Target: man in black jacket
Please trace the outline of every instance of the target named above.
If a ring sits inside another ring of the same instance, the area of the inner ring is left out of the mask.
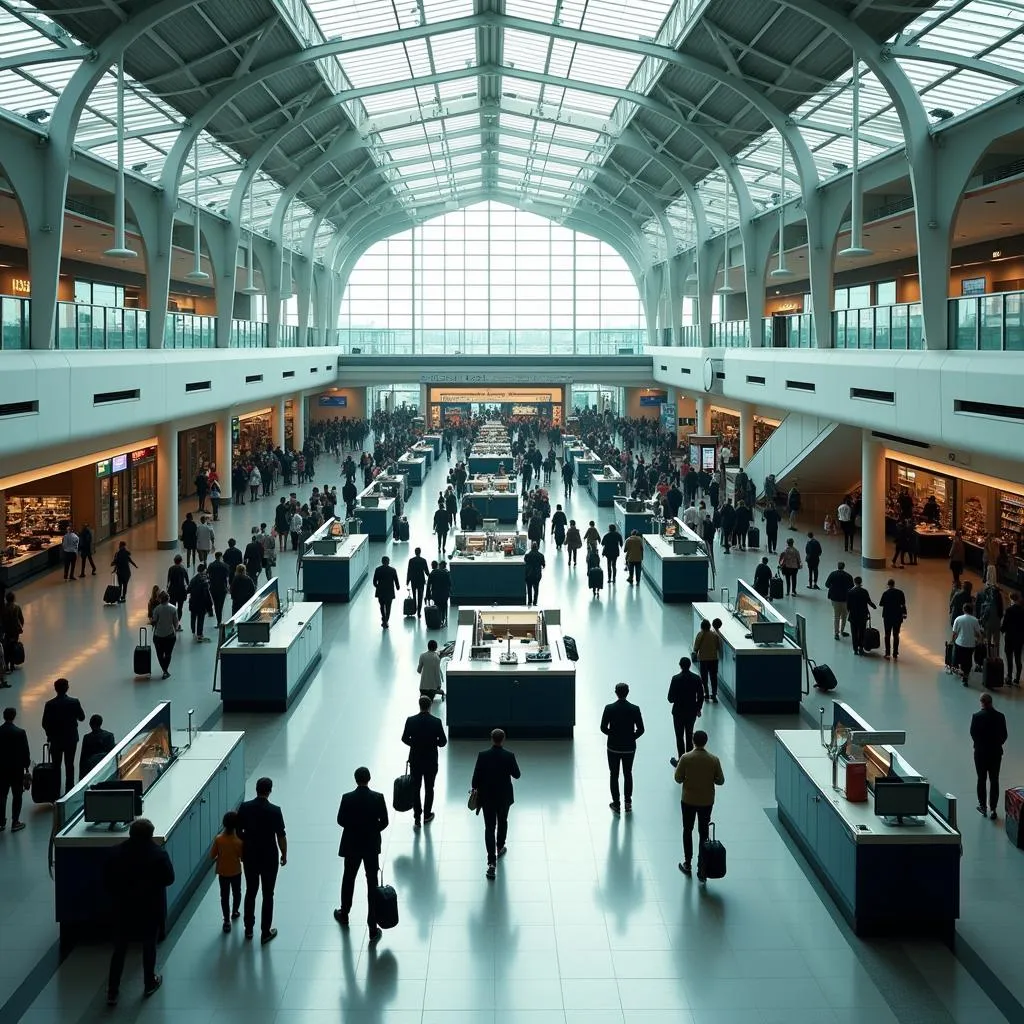
[[[704,689],[699,675],[691,670],[691,660],[684,656],[679,661],[680,672],[673,676],[670,682],[667,698],[672,707],[673,723],[677,747],[677,757],[670,758],[671,766],[676,767],[679,756],[693,749],[693,734],[696,718],[700,717],[704,700]]]
[[[42,719],[42,727],[49,744],[51,759],[58,767],[63,759],[65,774],[65,793],[71,790],[75,783],[75,755],[79,739],[78,723],[85,720],[84,711],[78,699],[68,696],[69,682],[66,678],[58,678],[53,684],[56,695],[45,703]]]
[[[506,845],[509,809],[515,801],[512,780],[521,778],[521,772],[514,754],[504,748],[505,734],[502,729],[494,729],[491,734],[492,746],[478,754],[471,782],[471,789],[476,791],[479,809],[483,814],[485,829],[485,844],[487,855],[486,878],[493,880],[496,874],[496,859],[506,854]]]
[[[432,567],[427,579],[426,598],[434,602],[440,614],[442,627],[447,626],[448,607],[452,589],[451,576],[447,569],[446,562],[442,560],[441,562],[431,562]]]
[[[835,570],[828,575],[825,586],[827,597],[833,606],[834,628],[834,638],[839,641],[840,635],[847,636],[846,628],[848,618],[847,597],[854,584],[853,578],[845,569],[845,562],[839,561]]]
[[[805,545],[805,563],[808,573],[808,589],[820,589],[818,582],[819,566],[822,553],[822,546],[810,530],[807,535],[808,539]]]
[[[222,552],[216,551],[212,562],[208,565],[206,574],[212,600],[215,615],[218,627],[221,624],[224,604],[229,590],[233,570],[224,559]]]
[[[419,713],[407,718],[401,740],[410,748],[409,757],[410,770],[415,788],[414,809],[414,829],[421,828],[421,817],[424,822],[429,823],[436,817],[432,810],[434,796],[434,785],[438,769],[438,750],[448,743],[441,720],[430,713],[433,699],[430,695],[422,694],[419,699]],[[424,798],[421,806],[420,794],[421,784],[424,792]]]
[[[530,549],[524,557],[526,591],[527,595],[527,607],[536,606],[538,601],[539,584],[541,580],[546,563],[544,556],[539,550],[538,541],[532,541]]]
[[[620,765],[622,772],[626,814],[631,812],[633,784],[632,768],[636,751],[636,740],[643,735],[645,729],[639,707],[627,700],[629,689],[628,684],[620,682],[615,687],[616,701],[605,706],[602,716],[600,728],[607,737],[607,755],[611,796],[610,807],[615,815],[621,812],[619,781]]]
[[[82,778],[98,764],[106,754],[113,750],[116,742],[113,733],[103,729],[103,719],[101,715],[95,714],[89,718],[90,732],[83,737],[79,765],[79,778]]]
[[[898,660],[900,632],[902,624],[907,616],[907,610],[904,592],[896,587],[895,580],[890,578],[887,582],[887,588],[880,597],[879,603],[882,613],[884,631],[885,659],[890,659],[890,650],[893,661]]]
[[[1003,634],[1007,669],[1006,677],[1008,685],[1020,686],[1022,658],[1022,651],[1024,651],[1024,602],[1019,592],[1012,592],[1009,604],[1004,613],[1000,628]]]
[[[866,589],[862,585],[862,577],[854,577],[854,587],[847,594],[847,609],[854,655],[861,655],[865,653],[863,646],[865,632],[870,615],[869,609],[877,608]]]
[[[1003,749],[1007,736],[1006,717],[992,706],[992,697],[988,692],[980,695],[981,709],[973,714],[970,729],[970,733],[974,746],[974,759],[977,776],[977,810],[984,816],[986,812],[986,781],[988,781],[990,816],[992,820],[997,820],[997,807],[1000,794],[999,775]]]
[[[725,504],[721,510],[720,520],[721,540],[726,553],[730,553],[732,540],[736,522],[736,512],[732,504],[731,499],[727,499]]]
[[[464,501],[460,510],[460,528],[464,531],[473,531],[480,527],[482,520],[479,510],[475,506],[472,500],[467,497]]]
[[[421,556],[421,547],[415,547],[414,556],[408,561],[406,583],[416,601],[416,615],[420,618],[429,568],[427,560]]]
[[[109,968],[107,1005],[116,1006],[128,942],[133,939],[141,939],[145,997],[151,996],[162,985],[162,977],[156,973],[156,943],[166,915],[166,888],[174,883],[175,876],[173,866],[167,851],[153,840],[154,826],[147,818],[137,818],[131,825],[128,839],[116,849],[106,863],[105,880],[112,897],[114,928],[114,947]]]
[[[246,940],[252,940],[254,931],[256,898],[261,887],[263,891],[261,911],[261,941],[264,945],[277,937],[277,929],[273,928],[274,892],[279,868],[287,865],[287,840],[281,808],[268,800],[274,786],[270,777],[262,777],[256,781],[256,798],[240,804],[238,811],[237,835],[243,840],[243,867],[246,884],[243,912],[243,921]]]
[[[346,476],[346,481],[342,488],[341,494],[346,506],[346,518],[352,518],[355,508],[355,504],[358,492],[353,479]]]
[[[374,571],[372,582],[381,613],[381,625],[383,629],[389,628],[389,623],[391,607],[400,587],[400,582],[396,571],[390,564],[388,556],[382,556],[381,563]]]
[[[20,831],[26,827],[20,819],[24,789],[23,779],[31,764],[30,752],[26,731],[14,724],[17,710],[11,706],[3,710],[3,723],[0,727],[0,832],[6,828],[8,792],[12,798],[12,832]]]
[[[756,592],[766,599],[770,599],[770,589],[773,573],[767,556],[763,556],[761,561],[755,569],[753,580],[753,587]]]
[[[334,911],[334,918],[344,927],[348,927],[356,876],[362,866],[366,875],[368,904],[367,917],[370,944],[375,943],[383,936],[375,915],[375,901],[382,833],[389,823],[387,807],[383,795],[368,788],[371,776],[367,767],[358,767],[354,774],[356,788],[342,796],[336,821],[343,830],[338,853],[344,860],[340,908]]]

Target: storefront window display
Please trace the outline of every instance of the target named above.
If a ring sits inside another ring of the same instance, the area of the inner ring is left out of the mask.
[[[753,449],[755,454],[762,448],[778,427],[778,422],[768,420],[755,416],[753,423]]]
[[[266,450],[272,439],[271,411],[267,410],[244,418],[239,418],[238,438],[237,443],[233,444],[233,455],[236,460],[244,455]]]
[[[957,481],[951,477],[935,473],[923,468],[890,460],[887,464],[888,486],[886,504],[886,525],[888,534],[895,534],[902,523],[909,521],[913,524],[915,537],[915,551],[923,557],[947,557],[957,514],[956,501]]]
[[[6,537],[5,560],[10,561],[29,553],[37,552],[60,542],[67,523],[72,519],[71,495],[42,495],[20,496],[7,494],[5,505]]]
[[[711,413],[711,433],[719,435],[722,449],[728,449],[731,457],[727,459],[726,465],[738,465],[740,444],[740,419],[738,415],[719,409],[713,409]]]

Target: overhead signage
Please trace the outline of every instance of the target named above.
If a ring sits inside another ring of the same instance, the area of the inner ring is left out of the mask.
[[[533,384],[572,383],[575,376],[571,373],[556,373],[550,372],[534,373],[519,371],[499,371],[489,370],[480,372],[429,372],[420,374],[419,381],[425,384],[449,384],[453,385],[466,384],[474,385],[489,384],[515,384],[522,385]]]
[[[476,403],[483,404],[536,403],[540,402],[547,403],[554,401],[551,392],[525,391],[519,391],[508,389],[487,388],[477,391],[439,392],[435,390],[432,395],[432,401],[444,403]]]
[[[347,396],[343,395],[331,395],[321,394],[318,398],[318,405],[321,407],[334,407],[347,408]]]
[[[157,452],[156,445],[136,450],[131,453],[131,462],[135,464],[155,457]]]
[[[121,472],[127,469],[128,461],[128,454],[123,454],[114,457],[111,461],[111,472],[114,473]]]
[[[16,295],[30,295],[31,291],[31,283],[29,279],[23,278],[11,278],[11,286],[12,292]]]
[[[103,460],[96,463],[96,476],[100,478],[109,476],[111,472],[111,460],[107,459],[108,460]]]
[[[659,394],[648,394],[640,396],[639,403],[641,407],[646,407],[659,406],[667,401],[667,396],[663,393]]]

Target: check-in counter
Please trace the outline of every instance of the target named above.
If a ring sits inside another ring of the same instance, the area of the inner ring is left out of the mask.
[[[79,938],[93,941],[112,924],[109,896],[105,880],[105,868],[113,850],[125,840],[127,823],[111,828],[109,824],[85,821],[86,791],[94,787],[117,788],[118,783],[142,789],[142,814],[154,823],[155,841],[166,848],[175,869],[175,882],[166,890],[168,928],[174,922],[211,866],[209,851],[214,836],[220,829],[223,815],[243,800],[245,783],[244,732],[208,732],[192,734],[171,729],[170,702],[161,703],[116,745],[118,746],[54,806],[54,875],[55,917],[59,925],[62,946],[66,948]]]
[[[443,448],[443,434],[424,434],[420,441],[430,446],[432,450],[435,462],[440,460]]]
[[[780,821],[793,838],[857,935],[923,934],[951,942],[959,913],[961,836],[956,827],[956,801],[936,791],[889,745],[869,743],[860,748],[845,736],[875,732],[847,705],[834,701],[832,730],[828,735],[812,730],[788,730],[775,732],[775,791]],[[911,818],[880,818],[876,804],[878,780],[912,784],[929,792],[927,813]],[[859,767],[857,791],[847,787],[848,763]]]
[[[396,507],[396,515],[402,514],[405,505],[412,495],[413,487],[408,474],[402,472],[396,461],[392,466],[393,471],[376,477],[374,483],[379,484],[383,495],[400,498],[399,503]]]
[[[710,567],[707,549],[704,541],[677,518],[667,524],[668,533],[649,533],[644,535],[644,555],[641,573],[665,603],[704,601],[708,593]]]
[[[433,445],[421,440],[413,445],[409,450],[413,456],[426,458],[427,464],[427,472],[429,472],[436,460]]]
[[[643,534],[647,534],[659,532],[659,528],[655,523],[657,507],[655,503],[629,498],[624,495],[617,495],[614,499],[614,520],[621,534],[627,538],[634,529]]]
[[[527,534],[516,530],[499,530],[494,532],[470,532],[456,531],[454,537],[454,549],[449,559],[448,567],[452,581],[451,603],[459,605],[474,604],[525,604],[525,569],[523,558],[528,548]]]
[[[600,469],[592,471],[587,482],[587,488],[599,507],[612,507],[615,498],[625,494],[625,480],[622,474],[611,465],[603,464]]]
[[[721,603],[695,603],[693,609],[694,619],[723,620],[719,632],[722,639],[718,673],[719,689],[735,706],[739,713],[797,713],[801,704],[803,671],[802,654],[787,620],[745,582],[737,580],[737,594],[731,607]],[[772,622],[780,624],[785,632],[781,643],[760,644],[752,638],[751,627],[754,622]]]
[[[519,497],[516,477],[471,477],[467,482],[466,496],[471,498],[474,506],[478,509],[482,518],[497,519],[499,523],[512,524],[518,522]]]
[[[575,723],[575,663],[567,658],[559,611],[500,607],[483,608],[460,608],[454,651],[446,673],[446,718],[451,737],[487,736],[496,725],[505,729],[511,741],[521,737],[571,737]]]
[[[396,460],[398,470],[403,474],[407,475],[410,483],[416,486],[422,486],[430,467],[429,454],[425,452],[414,452],[410,449]]]
[[[600,472],[604,465],[603,461],[595,456],[593,453],[588,451],[587,453],[575,458],[573,464],[577,477],[577,483],[582,486],[588,484],[591,473]]]
[[[567,461],[574,469],[576,460],[587,455],[588,449],[584,446],[575,442],[571,443],[567,440],[563,452],[565,461]]]
[[[514,469],[515,461],[510,448],[507,444],[494,446],[478,444],[474,444],[467,457],[467,468],[470,475],[494,475],[511,474]]]
[[[342,520],[331,518],[305,541],[301,563],[302,591],[307,600],[326,602],[336,601],[348,602],[369,572],[369,538],[364,534],[345,535]]]
[[[322,603],[309,601],[290,603],[280,600],[275,578],[267,582],[231,619],[224,621],[220,628],[217,654],[220,695],[225,711],[285,711],[303,685],[314,672],[320,660],[323,634]],[[250,640],[250,631],[260,623],[270,628],[257,640]]]
[[[383,493],[380,485],[376,481],[358,494],[356,501],[355,517],[361,521],[363,533],[376,541],[386,541],[391,537],[393,518],[397,515],[396,508],[398,502],[395,497],[390,497]]]

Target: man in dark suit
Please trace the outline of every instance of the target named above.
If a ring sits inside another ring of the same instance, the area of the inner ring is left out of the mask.
[[[492,746],[478,754],[470,787],[477,792],[478,806],[484,817],[487,858],[486,878],[494,880],[496,873],[496,859],[506,853],[506,844],[509,809],[514,802],[513,779],[520,779],[521,773],[515,755],[504,748],[505,732],[499,728],[491,732]]]
[[[409,762],[415,790],[414,806],[414,829],[421,828],[421,817],[427,824],[436,817],[432,810],[434,795],[434,784],[438,769],[438,749],[448,744],[441,720],[431,714],[432,696],[424,694],[419,697],[419,713],[407,718],[402,737],[403,742],[410,747]],[[424,790],[424,799],[421,807],[420,794],[421,783]]]
[[[704,700],[704,690],[699,675],[691,670],[691,660],[684,656],[679,661],[680,672],[673,676],[670,682],[667,698],[672,707],[673,723],[677,747],[677,757],[670,758],[670,762],[673,767],[677,766],[678,757],[693,749],[693,734],[696,718],[700,717]]]
[[[879,602],[882,612],[885,646],[885,659],[889,659],[891,654],[893,660],[898,660],[899,652],[900,631],[903,623],[907,617],[907,606],[904,592],[896,587],[895,580],[890,578],[887,582],[887,588],[880,597]]]
[[[65,774],[65,792],[70,791],[75,785],[75,755],[79,739],[78,722],[86,720],[84,711],[78,699],[68,695],[69,681],[64,678],[59,678],[53,683],[56,696],[45,703],[42,719],[42,727],[50,747],[50,755],[53,762],[58,765],[63,759]]]
[[[993,707],[991,694],[983,693],[980,697],[981,708],[972,715],[970,733],[974,747],[974,758],[977,780],[978,811],[984,816],[986,812],[986,783],[988,783],[990,816],[992,820],[997,820],[997,809],[1000,792],[999,774],[1004,745],[1007,739],[1007,730],[1005,716]]]
[[[275,888],[278,869],[287,864],[287,841],[281,808],[269,801],[273,784],[270,778],[262,777],[256,781],[256,798],[242,803],[239,807],[237,833],[243,842],[243,867],[246,884],[243,917],[245,939],[252,940],[254,931],[256,898],[262,885],[263,892],[261,915],[261,943],[266,944],[276,937],[277,929],[272,927]]]
[[[343,830],[338,855],[344,859],[344,865],[341,889],[341,907],[334,911],[334,917],[343,927],[348,927],[354,892],[355,879],[361,866],[364,870],[367,884],[367,921],[371,944],[376,942],[383,936],[375,915],[375,899],[381,847],[381,834],[389,822],[386,803],[382,794],[368,788],[371,776],[367,767],[358,767],[354,774],[356,788],[342,796],[337,817],[338,824]]]
[[[167,852],[153,840],[154,826],[147,818],[137,818],[131,825],[129,838],[114,850],[106,865],[106,884],[112,895],[114,927],[114,948],[110,963],[108,981],[108,1005],[116,1005],[128,942],[134,939],[141,940],[144,981],[144,995],[148,997],[155,993],[162,983],[162,977],[156,973],[156,943],[166,915],[166,888],[174,883],[174,869]]]
[[[12,832],[20,831],[26,827],[20,819],[23,796],[23,779],[31,764],[30,751],[26,732],[14,724],[17,710],[11,706],[3,710],[3,723],[0,727],[0,832],[6,828],[8,792],[12,797]]]
[[[112,732],[102,729],[103,719],[101,715],[95,714],[89,718],[90,731],[82,739],[82,745],[79,766],[79,778],[82,778],[98,764],[106,754],[113,750],[116,741]]]
[[[616,701],[605,706],[601,721],[601,730],[607,737],[607,754],[612,802],[608,805],[616,815],[621,811],[620,800],[619,775],[620,765],[622,772],[626,814],[631,812],[633,784],[632,769],[636,751],[636,740],[644,734],[645,729],[639,707],[627,700],[629,689],[628,684],[621,682],[615,686]]]
[[[421,613],[427,577],[430,570],[428,562],[421,554],[421,548],[415,547],[414,556],[408,561],[406,583],[416,601],[416,614],[418,618]]]
[[[446,562],[442,560],[438,563],[432,562],[432,568],[427,580],[426,598],[432,600],[439,610],[442,626],[447,626],[448,607],[451,594],[451,576],[447,569]]]
[[[877,608],[866,589],[862,585],[862,577],[854,577],[854,587],[847,593],[846,604],[854,655],[861,655],[865,653],[863,647],[864,636],[870,616],[870,609]]]
[[[390,564],[388,556],[382,556],[380,565],[374,571],[372,582],[381,613],[381,625],[383,629],[389,628],[389,621],[392,604],[400,587],[400,582],[396,571]]]

